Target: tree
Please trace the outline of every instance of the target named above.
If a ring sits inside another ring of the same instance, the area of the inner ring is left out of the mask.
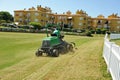
[[[33,28],[35,29],[40,29],[41,28],[41,24],[37,22],[30,22],[29,24],[35,27]]]
[[[0,14],[0,21],[3,20],[5,20],[7,22],[13,22],[13,17],[9,12],[5,11],[1,11]]]

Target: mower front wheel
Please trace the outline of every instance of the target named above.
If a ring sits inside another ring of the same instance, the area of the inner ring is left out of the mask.
[[[37,50],[35,54],[37,57],[42,56],[42,53],[44,52],[38,50],[38,52]]]
[[[59,56],[59,52],[58,49],[53,49],[53,51],[52,52],[54,57],[58,57]]]

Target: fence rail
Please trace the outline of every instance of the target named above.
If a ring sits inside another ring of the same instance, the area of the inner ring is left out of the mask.
[[[103,56],[107,65],[107,68],[111,75],[113,80],[120,80],[120,47],[113,42],[110,42],[108,38],[106,37],[108,37],[107,33],[104,39],[104,45],[103,52]]]
[[[120,39],[120,34],[110,34],[110,39]]]

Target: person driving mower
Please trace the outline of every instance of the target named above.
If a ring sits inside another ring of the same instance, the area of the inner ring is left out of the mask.
[[[60,36],[60,32],[57,27],[56,29],[55,27],[55,29],[52,34],[58,37]]]
[[[63,34],[62,36],[58,28],[55,28],[55,29],[51,35],[51,36],[55,36],[61,39],[65,36]]]

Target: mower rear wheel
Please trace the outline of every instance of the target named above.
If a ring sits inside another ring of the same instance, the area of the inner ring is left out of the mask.
[[[66,52],[66,47],[64,46],[60,46],[59,48],[59,52],[62,54],[66,53],[67,51]]]
[[[40,50],[36,51],[36,53],[35,53],[37,57],[42,56],[42,51],[38,51]]]
[[[52,52],[54,57],[58,57],[59,56],[59,52],[58,49],[53,49],[53,51]]]

